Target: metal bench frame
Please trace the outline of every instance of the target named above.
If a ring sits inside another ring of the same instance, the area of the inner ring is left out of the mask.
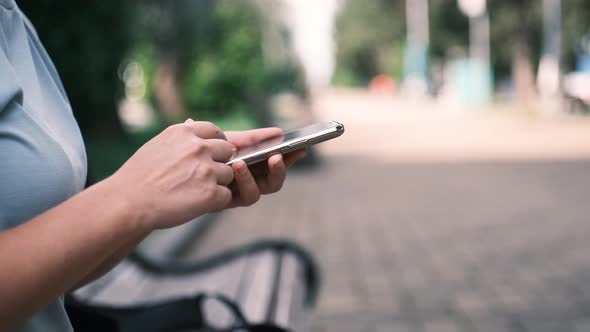
[[[138,303],[131,306],[113,306],[97,305],[86,299],[71,294],[66,297],[66,308],[76,331],[177,331],[197,328],[203,325],[204,313],[199,311],[199,303],[202,299],[202,294],[195,293],[181,298],[148,304]],[[271,285],[271,297],[266,310],[266,322],[273,323],[276,317],[277,300],[279,293],[281,273],[281,260],[288,255],[295,257],[302,273],[298,277],[303,281],[304,289],[302,308],[309,310],[316,304],[320,286],[320,277],[318,267],[310,253],[297,244],[289,240],[277,239],[264,239],[233,248],[199,261],[188,263],[170,260],[158,259],[144,255],[137,251],[130,255],[126,260],[140,268],[147,274],[162,276],[171,276],[194,275],[207,272],[246,257],[266,252],[273,253],[276,257],[278,269],[274,273]],[[298,326],[282,326],[288,328],[300,330]]]

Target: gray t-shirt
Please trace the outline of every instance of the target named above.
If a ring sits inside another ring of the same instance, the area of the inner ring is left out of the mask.
[[[72,113],[69,103],[56,71],[30,23],[12,0],[0,0],[0,231],[14,227],[25,222],[69,198],[83,189],[87,171],[85,150],[81,135]],[[28,320],[18,331],[73,331],[65,311],[61,297]]]

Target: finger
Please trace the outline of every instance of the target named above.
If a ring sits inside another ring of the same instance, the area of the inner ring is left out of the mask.
[[[215,163],[213,167],[214,167],[218,185],[227,186],[234,180],[234,172],[231,166],[227,165],[223,163]]]
[[[295,162],[299,160],[304,158],[306,154],[306,150],[305,149],[301,149],[301,150],[294,151],[285,155],[284,156],[284,163],[287,168],[291,167]]]
[[[217,185],[215,195],[211,205],[212,211],[219,211],[228,207],[232,200],[232,193],[230,189],[226,186]]]
[[[241,206],[249,206],[255,203],[259,200],[261,194],[257,184],[254,178],[248,169],[247,165],[242,161],[238,161],[232,165],[233,171],[234,171],[235,189],[234,193],[237,193],[237,198],[236,196],[232,197],[235,204]]]
[[[234,153],[234,145],[230,143],[225,140],[219,139],[209,139],[204,141],[208,147],[211,154],[212,159],[215,161],[224,163],[230,160],[230,159]]]
[[[286,167],[284,163],[281,155],[275,155],[268,159],[268,173],[265,179],[264,183],[263,194],[268,194],[276,192],[280,190],[286,178]]]
[[[213,138],[226,140],[226,137],[223,131],[211,122],[199,121],[193,121],[189,119],[183,125],[188,127],[197,136],[204,139],[211,139]]]
[[[269,169],[268,168],[268,161],[266,160],[250,165],[249,166],[249,170],[252,175],[257,179],[258,179],[262,177],[266,177],[268,173]]]
[[[267,139],[275,137],[283,137],[283,132],[280,128],[274,127],[270,127],[268,128],[264,128],[246,131],[228,132],[226,134],[227,139],[234,144],[239,148],[241,148],[252,145]]]

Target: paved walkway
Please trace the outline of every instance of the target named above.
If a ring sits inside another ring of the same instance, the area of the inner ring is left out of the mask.
[[[421,331],[590,331],[590,148],[586,149],[590,136],[588,121],[498,118],[494,115],[435,115],[440,121],[433,124],[426,113],[391,115],[388,110],[402,104],[381,100],[381,106],[369,105],[375,101],[360,96],[343,103],[341,96],[331,96],[318,102],[321,116],[340,119],[347,124],[346,139],[324,144],[322,165],[314,170],[293,172],[282,192],[265,198],[255,207],[228,211],[212,229],[198,250],[202,255],[262,236],[287,236],[302,242],[317,255],[323,268],[325,284],[312,331],[349,332]],[[506,147],[506,154],[501,154],[503,144],[509,144],[511,134],[519,148]],[[498,130],[503,134],[499,142],[487,137]],[[377,140],[381,142],[373,146],[361,144]],[[546,140],[546,145],[534,140],[538,138]],[[482,121],[482,116],[497,120]]]

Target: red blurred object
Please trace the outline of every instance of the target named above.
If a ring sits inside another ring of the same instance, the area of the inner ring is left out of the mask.
[[[371,81],[369,85],[369,90],[371,94],[385,96],[392,96],[396,93],[397,85],[394,79],[384,74],[381,74],[374,77]]]

